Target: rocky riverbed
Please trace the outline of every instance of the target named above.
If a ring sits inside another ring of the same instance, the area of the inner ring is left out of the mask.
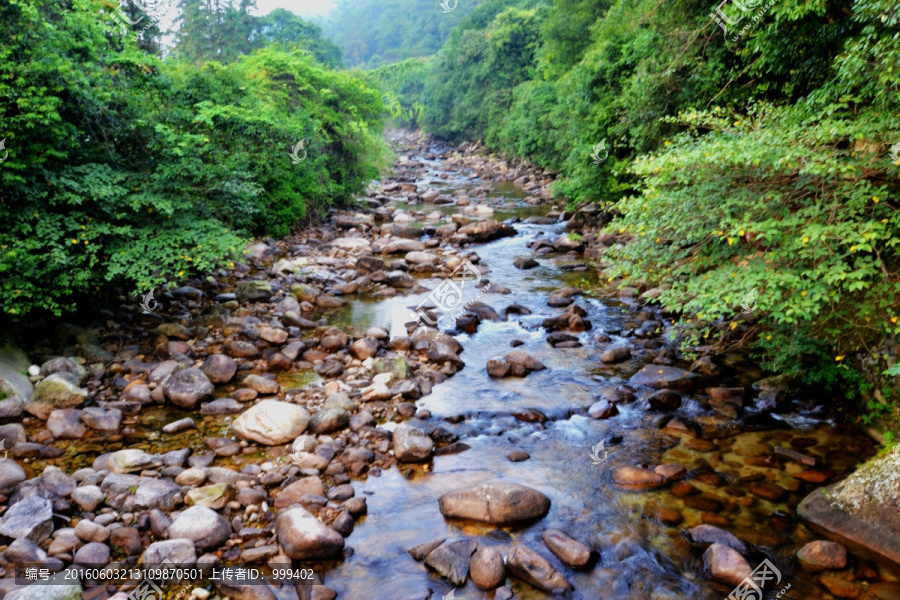
[[[723,599],[764,561],[779,573],[765,582],[765,593],[783,598],[900,598],[897,570],[866,560],[814,533],[796,514],[796,506],[813,490],[840,480],[876,449],[870,439],[834,420],[814,399],[796,397],[780,378],[767,378],[748,358],[733,353],[686,360],[669,336],[670,317],[645,302],[653,290],[615,289],[600,278],[591,260],[628,238],[599,232],[606,219],[598,212],[569,213],[550,198],[551,176],[526,164],[511,164],[480,154],[478,146],[447,147],[413,134],[397,134],[395,175],[373,187],[357,211],[342,211],[283,240],[263,240],[248,246],[245,261],[149,299],[124,298],[87,323],[36,325],[0,358],[0,437],[9,456],[0,463],[1,520],[0,591],[7,598],[126,598],[138,582],[112,585],[88,579],[67,580],[63,586],[16,585],[14,564],[39,564],[55,574],[67,567],[163,563],[201,567],[309,568],[315,572],[315,585],[210,581],[164,586],[169,595],[193,598],[423,600],[431,598]]]

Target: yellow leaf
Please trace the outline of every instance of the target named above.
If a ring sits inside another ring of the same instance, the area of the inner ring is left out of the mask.
[[[730,327],[732,330],[736,329],[737,325],[737,323],[736,322],[732,322]]]
[[[809,237],[803,237],[802,239],[802,243],[806,244],[809,240]]]
[[[839,362],[840,361],[842,361],[844,357],[840,355],[835,357],[835,360]]]
[[[728,236],[727,241],[729,245],[733,245],[734,241],[734,238],[729,237]]]

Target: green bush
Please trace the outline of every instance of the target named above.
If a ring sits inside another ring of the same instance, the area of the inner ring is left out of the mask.
[[[73,308],[80,297],[95,296],[101,287],[116,284],[138,292],[181,279],[189,273],[206,272],[238,255],[247,236],[254,234],[284,235],[303,216],[351,199],[384,163],[386,152],[380,137],[384,109],[380,92],[349,73],[327,71],[306,52],[286,53],[266,49],[225,66],[212,62],[201,66],[158,58],[137,48],[133,36],[125,36],[101,0],[74,0],[68,5],[48,0],[22,0],[0,6],[0,24],[9,34],[0,49],[4,73],[0,81],[0,114],[8,157],[0,166],[0,310],[17,318],[39,309],[59,314]],[[306,160],[293,165],[287,152],[303,137],[309,141]]]

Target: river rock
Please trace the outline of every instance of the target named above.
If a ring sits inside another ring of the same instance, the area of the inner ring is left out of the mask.
[[[156,479],[143,477],[134,494],[134,506],[138,508],[167,510],[172,510],[182,502],[181,486],[169,479]]]
[[[732,533],[709,524],[700,524],[687,531],[693,543],[702,545],[715,544],[725,545],[730,547],[742,554],[746,553],[748,549],[745,543]]]
[[[90,542],[81,547],[75,554],[73,558],[73,563],[93,567],[101,567],[106,566],[109,562],[111,552],[109,546],[103,543],[95,542]]]
[[[62,372],[72,374],[78,381],[79,385],[84,383],[87,379],[88,373],[86,369],[72,358],[68,357],[57,357],[47,361],[40,366],[40,375],[45,378],[54,373]]]
[[[259,280],[245,281],[236,284],[234,292],[238,302],[243,303],[268,300],[272,295],[272,286],[268,281]]]
[[[221,482],[205,486],[192,489],[188,491],[185,498],[185,502],[190,505],[200,506],[215,509],[222,509],[234,498],[235,490],[231,484],[226,482]]]
[[[476,587],[486,590],[490,590],[495,588],[502,584],[506,576],[506,569],[502,554],[495,548],[483,546],[479,546],[477,550],[471,557],[469,561],[469,576]]]
[[[458,233],[465,235],[477,242],[485,242],[504,237],[508,237],[515,236],[517,232],[512,226],[506,224],[502,224],[493,219],[488,219],[481,221],[475,221],[458,229]]]
[[[191,541],[198,550],[203,550],[217,548],[228,539],[231,532],[231,527],[227,521],[214,510],[203,506],[192,506],[179,514],[168,528],[168,536],[170,540],[179,539],[186,539]]]
[[[112,453],[107,457],[106,464],[106,468],[113,473],[122,474],[138,471],[160,465],[159,459],[139,449],[124,449]]]
[[[163,393],[176,405],[183,408],[194,409],[202,399],[212,395],[214,387],[202,370],[195,368],[188,368],[173,373],[163,384]]]
[[[171,540],[159,541],[153,543],[148,546],[139,560],[139,564],[153,565],[156,569],[160,565],[167,561],[180,568],[189,568],[196,564],[197,560],[194,542],[188,539],[175,539]]]
[[[626,346],[620,346],[616,347],[610,348],[600,354],[600,360],[605,363],[614,363],[623,361],[631,358],[631,349]]]
[[[422,430],[404,424],[397,428],[393,434],[393,446],[394,454],[397,460],[403,462],[421,462],[429,460],[434,446],[432,439]]]
[[[666,388],[684,391],[691,391],[702,381],[702,377],[694,373],[675,367],[651,364],[645,366],[629,379],[632,385],[640,385],[655,388]]]
[[[303,408],[297,405],[275,400],[263,400],[240,415],[232,424],[232,431],[238,436],[267,445],[280,445],[290,442],[304,432],[310,420],[309,413]]]
[[[93,512],[103,503],[107,495],[103,493],[100,488],[95,485],[87,485],[76,488],[71,495],[72,499],[79,507],[82,511],[89,512]]]
[[[589,562],[591,555],[591,551],[589,547],[582,543],[572,538],[564,532],[558,529],[548,529],[542,533],[541,538],[550,550],[554,554],[566,565],[573,568],[578,568],[583,567]]]
[[[605,419],[617,415],[619,411],[616,405],[606,400],[600,400],[589,407],[588,414],[592,419]]]
[[[5,460],[0,462],[0,494],[9,495],[17,485],[26,479],[26,474],[23,468],[14,460]]]
[[[237,365],[233,358],[222,354],[214,354],[207,357],[200,368],[211,383],[226,383],[231,380],[236,371]]]
[[[325,434],[335,432],[345,428],[349,425],[350,417],[350,413],[342,407],[335,406],[321,408],[317,413],[313,414],[309,423],[309,431],[314,434]]]
[[[87,398],[88,393],[87,389],[79,387],[79,381],[77,377],[69,373],[63,372],[56,372],[39,382],[35,387],[30,399],[24,406],[24,410],[45,421],[53,410],[76,407],[84,402]]]
[[[60,440],[65,439],[79,439],[87,433],[87,429],[81,421],[81,409],[69,408],[71,409],[60,409],[52,411],[49,415],[46,423],[46,427],[55,438]]]
[[[860,467],[843,481],[828,487],[816,490],[806,497],[797,508],[798,515],[807,521],[817,532],[822,533],[861,554],[883,561],[900,564],[900,515],[896,507],[896,491],[900,486],[900,453],[894,452],[872,459]]]
[[[727,584],[736,586],[752,573],[752,568],[744,557],[738,552],[732,548],[723,544],[713,543],[705,552],[703,556],[704,564],[712,577]]]
[[[669,389],[662,389],[647,397],[647,401],[651,408],[658,410],[677,410],[682,404],[682,395]]]
[[[519,269],[526,270],[534,268],[540,265],[537,261],[531,258],[522,257],[517,259],[513,263],[515,267]]]
[[[350,345],[349,352],[357,359],[363,361],[368,358],[373,357],[377,354],[379,347],[378,340],[367,337],[355,341]]]
[[[120,409],[108,407],[87,407],[82,411],[81,418],[84,423],[93,430],[102,431],[116,431],[120,428],[123,416]]]
[[[797,558],[804,570],[811,572],[819,572],[827,570],[837,570],[845,568],[847,563],[847,554],[846,549],[843,545],[829,541],[814,541],[804,545],[801,549],[797,551]]]
[[[553,568],[549,562],[531,549],[520,546],[516,546],[510,552],[507,559],[507,568],[513,575],[550,594],[560,595],[573,588],[563,574]]]
[[[344,538],[337,532],[321,523],[318,519],[301,506],[294,506],[280,512],[276,520],[275,526],[278,540],[285,553],[293,559],[308,560],[319,560],[339,557],[344,547]]]
[[[16,588],[7,592],[3,600],[83,600],[84,594],[80,580],[69,570],[51,575],[48,580],[40,585],[28,585]]]
[[[429,553],[425,558],[425,562],[450,581],[455,587],[465,583],[469,566],[469,560],[478,545],[475,540],[464,539],[442,544]]]
[[[495,524],[529,520],[543,517],[550,509],[550,499],[539,491],[519,484],[502,482],[478,484],[446,493],[439,498],[440,511],[446,517],[469,519]]]
[[[665,477],[653,471],[639,467],[629,466],[623,466],[615,469],[612,473],[612,480],[616,485],[625,489],[636,490],[654,489],[666,485],[667,481]]]
[[[52,505],[50,501],[40,496],[34,495],[23,499],[8,507],[0,520],[0,534],[15,539],[27,539],[39,545],[50,536],[53,530],[53,524],[52,520],[53,512]]]

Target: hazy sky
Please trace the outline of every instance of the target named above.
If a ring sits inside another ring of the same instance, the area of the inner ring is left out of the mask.
[[[266,14],[277,8],[285,8],[303,17],[307,18],[326,15],[334,4],[334,0],[257,0],[257,4],[260,14]]]

